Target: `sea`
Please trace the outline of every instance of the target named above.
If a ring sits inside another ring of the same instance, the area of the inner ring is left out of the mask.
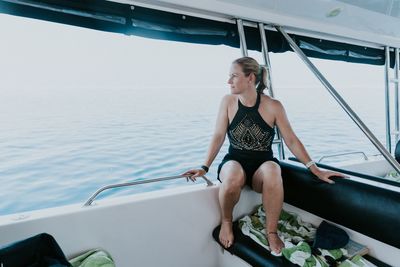
[[[126,88],[67,88],[49,89],[33,93],[23,90],[2,91],[0,120],[1,124],[0,141],[0,215],[22,212],[70,204],[82,204],[100,187],[111,184],[178,175],[191,168],[198,167],[203,163],[214,128],[220,99],[228,92],[227,88],[206,87],[198,88],[176,87],[160,92],[159,87]],[[274,94],[283,104],[292,127],[314,160],[324,156],[348,152],[363,152],[370,155],[379,153],[323,87],[317,88],[275,88]],[[353,88],[344,91],[344,97],[379,139],[385,144],[384,92],[375,88]],[[172,181],[138,185],[130,188],[109,190],[100,195],[99,199],[181,186],[192,186],[184,178]],[[228,148],[227,138],[207,176],[216,182],[216,168]],[[348,159],[362,159],[361,154],[353,154],[346,157],[340,156],[328,158],[323,163],[332,164]],[[286,147],[286,157],[294,156]]]

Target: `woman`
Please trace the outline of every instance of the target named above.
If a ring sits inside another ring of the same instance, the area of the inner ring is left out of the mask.
[[[266,86],[267,70],[259,65],[252,57],[242,57],[233,62],[230,71],[230,76],[228,82],[230,86],[231,94],[224,96],[221,103],[218,115],[214,134],[212,138],[204,164],[201,168],[189,170],[185,174],[194,180],[199,176],[205,175],[220,149],[227,133],[230,143],[229,152],[224,158],[218,168],[218,178],[222,183],[219,192],[219,198],[221,209],[221,227],[219,238],[222,245],[227,248],[233,244],[232,216],[233,208],[239,199],[241,190],[246,184],[258,193],[262,193],[262,200],[266,213],[267,220],[266,225],[266,232],[271,252],[279,254],[284,245],[277,233],[277,226],[283,203],[283,189],[281,171],[278,160],[274,158],[271,146],[274,139],[274,125],[278,127],[286,144],[292,153],[315,175],[323,181],[333,184],[331,176],[345,177],[338,173],[320,170],[311,159],[303,145],[292,130],[284,109],[279,101],[262,93]]]

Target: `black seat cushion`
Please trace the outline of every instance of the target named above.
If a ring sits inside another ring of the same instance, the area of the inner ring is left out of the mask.
[[[43,233],[8,245],[4,247],[0,248],[0,264],[5,267],[11,266],[14,267],[71,267],[71,264],[67,260],[64,254],[54,238],[50,234]]]
[[[396,161],[400,163],[400,140],[399,140],[396,145],[395,149],[395,153],[394,153]]]
[[[349,179],[337,178],[332,178],[336,183],[332,185],[319,180],[310,172],[304,168],[281,162],[282,174],[285,194],[284,198],[286,203],[290,204],[332,222],[334,222],[380,241],[398,248],[400,248],[400,233],[399,229],[400,221],[400,192],[398,192],[354,181]]]

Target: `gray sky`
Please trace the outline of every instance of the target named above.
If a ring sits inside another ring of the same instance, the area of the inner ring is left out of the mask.
[[[86,86],[95,87],[99,85],[108,87],[119,86],[133,87],[138,86],[199,86],[226,86],[230,62],[240,56],[240,50],[224,46],[210,46],[162,41],[97,31],[76,27],[0,14],[0,34],[2,41],[0,45],[1,60],[0,69],[2,76],[0,88],[4,90],[8,88],[26,88],[38,90],[42,87],[65,86]],[[330,81],[338,87],[361,87],[366,86],[383,88],[383,67],[317,60],[313,60]],[[293,53],[271,54],[273,82],[275,87],[309,87],[321,86],[301,61]],[[262,60],[260,53],[251,52],[250,55]]]

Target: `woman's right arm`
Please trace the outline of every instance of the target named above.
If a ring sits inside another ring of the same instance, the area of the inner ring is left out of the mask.
[[[208,150],[204,164],[207,168],[210,167],[215,158],[224,142],[229,122],[228,115],[229,94],[223,97],[223,98],[220,104],[219,111],[217,117],[214,133],[210,142]],[[196,177],[205,175],[206,171],[201,168],[193,169],[186,172],[182,175],[189,175],[193,179]]]

